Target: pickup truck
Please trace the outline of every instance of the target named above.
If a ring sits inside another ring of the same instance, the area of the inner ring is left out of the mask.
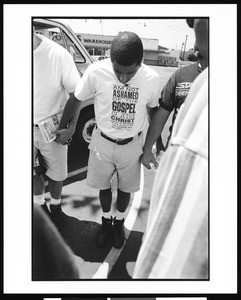
[[[93,59],[72,30],[69,25],[65,24],[61,21],[45,18],[33,18],[33,25],[37,33],[42,34],[61,45],[68,50],[73,57],[77,68],[81,78],[89,65],[93,63]],[[90,142],[91,138],[92,132],[96,124],[94,110],[94,101],[93,97],[92,97],[83,102],[82,101],[80,113],[77,124],[75,132],[73,138],[76,142],[81,148],[87,148]]]

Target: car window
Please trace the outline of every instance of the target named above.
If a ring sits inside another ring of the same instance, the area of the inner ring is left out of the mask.
[[[85,63],[85,59],[81,53],[80,53],[78,49],[66,33],[63,33],[63,34],[66,44],[67,49],[73,57],[76,63]]]
[[[37,28],[36,33],[41,34],[54,41],[63,47],[67,49],[69,53],[73,56],[74,61],[77,63],[84,63],[86,62],[85,59],[78,49],[69,37],[63,30],[58,27],[53,27],[46,29],[47,28],[42,29],[38,29]]]

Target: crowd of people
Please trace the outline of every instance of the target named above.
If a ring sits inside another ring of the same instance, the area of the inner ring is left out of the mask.
[[[198,54],[198,61],[190,66],[178,69],[161,90],[160,75],[150,67],[143,63],[143,44],[138,35],[129,31],[120,32],[113,40],[110,51],[110,58],[95,63],[89,66],[81,79],[72,58],[67,50],[45,37],[36,34],[33,27],[34,113],[34,223],[36,236],[33,243],[34,279],[43,278],[50,268],[44,269],[46,259],[51,262],[51,273],[45,277],[68,279],[81,278],[73,263],[71,250],[65,243],[57,231],[64,227],[64,214],[61,208],[61,197],[63,181],[67,176],[67,157],[68,145],[75,130],[81,102],[93,94],[96,122],[89,147],[89,156],[87,178],[87,184],[99,191],[99,198],[102,211],[101,226],[95,241],[98,247],[105,247],[113,238],[113,246],[118,249],[123,247],[125,239],[124,223],[131,195],[140,189],[141,164],[150,169],[151,164],[158,165],[151,148],[156,143],[157,151],[165,151],[160,163],[155,177],[151,199],[146,230],[136,263],[133,278],[208,279],[208,31],[208,19],[199,19],[189,18],[186,23],[194,29],[196,37],[195,49]],[[44,142],[39,123],[58,114],[61,116],[58,130],[51,132],[57,136],[53,142]],[[112,199],[111,181],[114,173],[117,177],[116,215],[111,215]],[[168,117],[174,111],[167,144],[163,145],[161,134]],[[43,173],[45,173],[49,181],[50,203],[44,200],[45,188]],[[41,240],[45,249],[45,259],[39,254]],[[143,130],[148,119],[150,124],[144,141]],[[45,239],[39,228],[43,228],[47,233]],[[57,251],[53,236],[56,235],[57,247],[63,251]],[[44,167],[39,169],[39,162],[43,162]],[[40,227],[41,219],[44,225]]]

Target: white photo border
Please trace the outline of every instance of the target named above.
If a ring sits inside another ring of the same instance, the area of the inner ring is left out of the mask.
[[[97,293],[120,294],[124,292],[129,294],[192,293],[236,293],[237,283],[237,185],[236,181],[237,167],[237,18],[237,5],[231,4],[171,4],[167,5],[157,4],[91,4],[87,5],[63,4],[50,5],[44,4],[4,4],[4,41],[3,45],[4,53],[4,202],[4,293],[72,293],[90,294]],[[31,128],[31,16],[72,17],[98,17],[105,16],[116,17],[120,16],[131,17],[210,17],[210,23],[210,159],[210,275],[210,281],[152,281],[148,280],[140,281],[95,281],[31,282]]]

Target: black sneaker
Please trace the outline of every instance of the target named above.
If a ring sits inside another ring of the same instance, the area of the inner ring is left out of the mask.
[[[116,218],[114,218],[113,235],[113,241],[114,247],[118,249],[122,248],[123,245],[125,240],[124,220],[124,218],[121,220],[116,220]]]
[[[47,206],[46,201],[44,204],[40,205],[40,206],[46,214],[50,217],[51,212],[50,211]]]
[[[65,215],[62,210],[61,205],[54,205],[50,204],[51,215],[50,213],[50,215],[51,219],[57,228],[60,230],[63,228],[64,224],[64,215]]]
[[[107,245],[107,244],[110,239],[111,234],[112,230],[112,216],[110,219],[102,216],[102,223],[100,231],[97,233],[96,242],[99,247],[103,247]]]

